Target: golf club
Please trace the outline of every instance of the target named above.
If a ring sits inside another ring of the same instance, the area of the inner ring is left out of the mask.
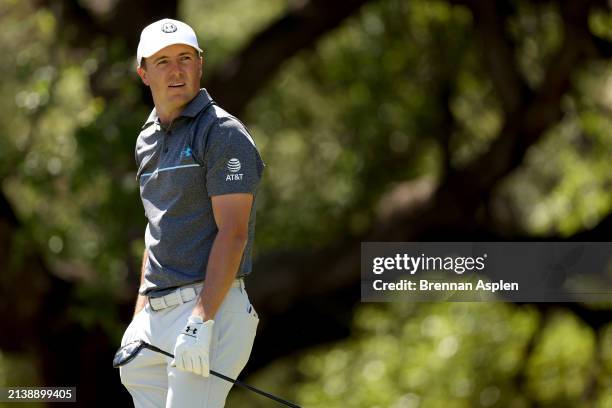
[[[126,364],[133,360],[139,353],[144,348],[160,353],[169,357],[174,358],[174,355],[148,343],[142,340],[137,340],[127,344],[119,349],[115,355],[113,361],[113,367],[117,368]],[[295,408],[301,408],[301,407],[293,403],[287,401],[242,382],[231,378],[210,369],[210,374],[269,398],[284,405]]]

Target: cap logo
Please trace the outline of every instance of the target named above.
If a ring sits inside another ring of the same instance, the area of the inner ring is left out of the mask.
[[[177,31],[177,28],[175,24],[171,23],[164,23],[162,26],[162,31],[165,33],[171,33]]]

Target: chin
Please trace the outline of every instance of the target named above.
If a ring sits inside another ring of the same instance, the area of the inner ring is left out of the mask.
[[[181,103],[186,103],[192,99],[194,95],[188,92],[174,92],[176,93],[171,93],[167,95],[165,99],[168,101],[178,102]]]
[[[182,90],[178,91],[180,90],[170,91],[168,94],[169,98],[184,98],[188,100],[189,100],[196,96],[197,92],[193,90],[182,89]]]

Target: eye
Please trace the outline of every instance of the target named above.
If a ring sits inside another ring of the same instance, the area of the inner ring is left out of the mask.
[[[167,60],[161,60],[159,61],[158,61],[156,65],[158,66],[165,65],[167,62]]]
[[[191,56],[187,55],[185,55],[181,57],[181,61],[189,61],[191,60]]]

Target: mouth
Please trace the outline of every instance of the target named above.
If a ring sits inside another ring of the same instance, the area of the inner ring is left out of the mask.
[[[185,86],[185,83],[183,82],[175,82],[177,83],[173,83],[169,85],[168,86],[168,87],[173,88],[179,88]]]

